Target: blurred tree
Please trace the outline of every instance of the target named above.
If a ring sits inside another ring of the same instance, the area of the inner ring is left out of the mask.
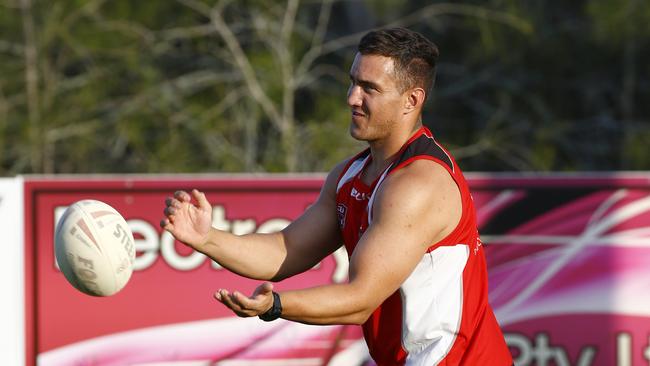
[[[463,166],[471,170],[530,170],[535,171],[648,169],[647,139],[650,129],[648,103],[649,67],[648,2],[599,0],[570,2],[490,1],[485,7],[500,9],[529,23],[532,31],[523,32],[491,21],[479,27],[465,22],[460,26],[448,20],[435,32],[443,53],[436,101],[431,110],[435,120],[442,121],[434,127],[439,135],[459,148]]]
[[[345,102],[349,68],[358,39],[371,27],[406,26],[424,33],[438,44],[441,50],[437,86],[425,110],[425,120],[441,141],[451,147],[466,170],[590,170],[649,169],[650,113],[650,3],[640,0],[551,1],[547,2],[503,0],[448,2],[390,0],[358,1],[324,0],[273,2],[258,0],[178,0],[170,2],[139,2],[128,0],[2,0],[0,4],[0,174],[39,173],[148,172],[253,172],[324,171],[364,146],[348,137],[349,112]]]

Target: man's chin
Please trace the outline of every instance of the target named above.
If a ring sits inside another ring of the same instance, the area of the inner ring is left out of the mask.
[[[349,130],[350,136],[359,141],[367,141],[362,132],[357,126],[356,127],[353,121],[350,126]]]

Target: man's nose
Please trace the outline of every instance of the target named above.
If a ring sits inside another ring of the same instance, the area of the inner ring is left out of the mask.
[[[353,107],[356,106],[360,106],[361,104],[360,90],[361,88],[357,85],[351,85],[348,90],[347,97],[347,101],[348,105]]]

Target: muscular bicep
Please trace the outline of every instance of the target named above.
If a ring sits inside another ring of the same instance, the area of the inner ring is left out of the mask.
[[[460,219],[462,205],[458,188],[444,168],[437,166],[432,167],[432,162],[417,162],[388,178],[377,193],[373,209],[373,221],[361,238],[351,258],[350,269],[350,282],[356,284],[362,291],[369,308],[373,310],[400,287],[419,263],[429,246],[441,239],[455,227]]]
[[[336,186],[338,177],[343,167],[342,163],[329,173],[317,200],[297,219],[282,231],[283,238],[286,250],[286,259],[274,280],[280,280],[302,272],[314,266],[341,246],[342,242],[336,218]]]

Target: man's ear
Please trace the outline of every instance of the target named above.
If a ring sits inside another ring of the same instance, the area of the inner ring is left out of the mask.
[[[422,109],[426,96],[426,92],[421,88],[417,87],[409,90],[407,93],[404,108],[405,106],[405,114],[411,113]]]

